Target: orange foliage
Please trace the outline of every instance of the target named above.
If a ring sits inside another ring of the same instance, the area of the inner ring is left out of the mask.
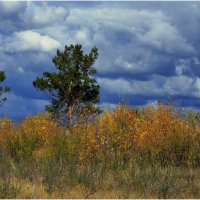
[[[183,159],[187,159],[192,162],[198,157],[198,151],[200,144],[200,125],[192,118],[181,118],[176,115],[169,106],[159,105],[156,109],[150,106],[139,110],[134,109],[124,105],[119,105],[112,111],[106,111],[92,124],[84,124],[74,125],[70,130],[61,128],[51,120],[50,114],[39,114],[35,116],[28,116],[21,124],[14,128],[10,119],[6,118],[0,119],[0,140],[11,140],[6,143],[11,152],[17,147],[19,156],[23,155],[23,151],[27,151],[27,155],[32,155],[34,150],[43,152],[44,148],[54,151],[60,152],[64,155],[78,156],[80,160],[86,160],[89,162],[96,162],[98,161],[109,162],[113,159],[125,160],[133,158],[138,153],[145,155],[150,155],[156,159],[171,159],[181,163]]]
[[[13,133],[13,128],[14,130],[13,125],[12,121],[8,118],[6,117],[5,117],[1,119],[0,120],[0,141],[2,141],[6,139],[9,135]]]
[[[58,128],[57,124],[52,121],[51,120],[51,115],[46,113],[41,113],[35,116],[30,116],[25,119],[20,126],[19,125],[18,131],[24,134],[39,134],[44,141],[47,141],[50,136],[57,132],[58,132]]]

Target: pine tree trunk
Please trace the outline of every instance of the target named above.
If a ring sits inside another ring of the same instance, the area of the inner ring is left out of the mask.
[[[67,116],[69,125],[71,126],[72,124],[72,105],[68,105],[68,111]]]

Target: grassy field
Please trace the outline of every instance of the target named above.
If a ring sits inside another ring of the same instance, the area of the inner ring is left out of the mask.
[[[51,116],[44,113],[28,117],[19,124],[13,124],[11,120],[7,118],[0,118],[0,198],[180,198],[200,198],[200,126],[198,121],[192,112],[185,114],[179,109],[169,106],[165,106],[160,103],[157,109],[148,106],[139,110],[123,105],[119,105],[114,111],[106,111],[91,124],[86,122],[69,128],[64,128],[59,126],[51,120]]]

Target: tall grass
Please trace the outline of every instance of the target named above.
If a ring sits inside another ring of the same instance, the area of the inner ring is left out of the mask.
[[[50,115],[45,113],[27,117],[21,124],[14,124],[9,118],[0,118],[0,198],[200,198],[200,179],[199,175],[200,169],[200,125],[198,120],[196,120],[193,113],[189,113],[184,115],[178,110],[172,107],[159,104],[158,109],[148,106],[141,109],[130,108],[125,105],[119,105],[112,111],[105,111],[102,116],[95,119],[93,123],[87,123],[77,124],[70,128],[64,128],[53,122]]]

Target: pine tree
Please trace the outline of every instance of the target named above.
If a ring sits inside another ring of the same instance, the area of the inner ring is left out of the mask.
[[[6,92],[10,91],[10,87],[6,86],[2,87],[4,86],[0,86],[0,106],[4,105],[2,104],[8,99],[6,97],[2,97],[2,95]],[[0,83],[4,81],[6,79],[6,75],[4,71],[0,71]]]
[[[45,109],[49,112],[53,114],[54,118],[61,119],[64,123],[71,124],[77,119],[78,113],[83,112],[87,109],[93,112],[97,112],[98,108],[95,107],[95,103],[99,102],[99,90],[100,88],[96,81],[93,77],[96,73],[96,69],[92,66],[95,62],[98,56],[98,50],[96,47],[92,48],[89,54],[84,54],[82,49],[82,45],[77,44],[68,46],[66,44],[64,51],[57,50],[57,54],[52,60],[55,65],[57,72],[52,73],[48,72],[44,72],[42,77],[37,77],[33,84],[36,89],[44,92],[51,101],[51,105],[47,105]]]

